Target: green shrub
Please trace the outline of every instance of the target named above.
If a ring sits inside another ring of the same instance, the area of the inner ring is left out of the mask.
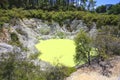
[[[68,19],[72,20],[75,19],[82,20],[86,23],[88,27],[91,26],[94,21],[96,23],[98,28],[105,25],[118,25],[118,24],[120,21],[119,15],[111,15],[101,14],[93,13],[82,11],[60,11],[54,12],[56,11],[52,11],[48,12],[50,11],[36,10],[23,10],[22,8],[18,9],[14,8],[10,10],[0,10],[0,22],[4,23],[5,22],[9,22],[10,19],[15,18],[38,18],[43,20],[47,20],[47,21],[51,22],[52,20],[57,22],[62,26],[64,20]]]
[[[63,66],[55,66],[55,67],[51,69],[49,73],[47,73],[47,80],[64,80],[66,77],[71,76],[69,75],[77,70],[75,68],[71,68]]]
[[[6,17],[4,16],[0,18],[0,22],[5,22],[9,22],[9,17]],[[2,24],[3,24],[4,23],[2,23]]]
[[[76,71],[76,68],[72,67],[67,67],[65,68],[64,66],[63,71],[65,71],[65,73],[67,77],[71,75],[70,74]]]
[[[61,38],[59,39],[63,39],[66,38],[66,34],[62,32],[57,32],[55,35],[55,36]]]
[[[22,44],[20,42],[18,37],[16,33],[12,32],[14,33],[10,33],[11,41],[9,41],[9,45],[10,44],[17,46],[22,47]]]
[[[11,40],[14,41],[18,41],[19,40],[17,34],[15,33],[11,33],[10,36],[11,36]]]
[[[92,41],[91,37],[89,37],[87,33],[85,31],[81,30],[77,35],[74,40],[75,42],[76,47],[75,50],[76,54],[74,56],[74,60],[77,65],[78,65],[84,62],[85,64],[86,62],[89,63],[90,66],[91,62],[91,53],[89,52],[91,52],[93,47],[92,47],[91,43],[92,45]]]
[[[0,32],[2,32],[3,28],[3,24],[1,22],[0,24]]]
[[[24,58],[25,56],[21,58],[20,56],[24,56],[20,53],[9,53],[5,54],[3,52],[0,56],[1,60],[0,61],[0,80],[46,80],[45,77],[46,77],[43,72],[43,71],[40,70],[40,66],[35,66],[33,62],[31,60]],[[6,57],[7,55],[7,59]]]

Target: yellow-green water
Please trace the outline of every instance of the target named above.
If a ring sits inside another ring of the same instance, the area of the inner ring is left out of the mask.
[[[42,53],[39,57],[40,59],[45,61],[49,62],[54,65],[58,63],[62,64],[66,66],[71,67],[75,66],[74,59],[73,58],[75,54],[75,45],[73,40],[65,39],[51,39],[49,40],[40,40],[40,44],[39,42],[36,46],[36,48]]]

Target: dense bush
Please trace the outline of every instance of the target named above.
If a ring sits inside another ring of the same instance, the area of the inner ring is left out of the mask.
[[[43,71],[40,69],[40,65],[34,65],[34,62],[33,61],[37,58],[26,58],[25,55],[21,54],[23,53],[16,52],[18,53],[15,52],[11,53],[1,53],[0,56],[0,80],[63,80],[67,77],[73,72],[77,70],[74,68],[70,68],[62,66],[55,65],[57,66],[53,67],[52,68],[47,70],[48,71]],[[37,55],[33,55],[34,57],[38,57]]]
[[[102,56],[103,58],[107,58],[112,55],[120,55],[120,33],[119,32],[120,30],[118,26],[103,26],[100,30],[99,28],[98,35],[97,34],[96,38],[94,42],[94,44],[98,51],[99,56]]]
[[[63,66],[56,66],[50,70],[46,76],[47,76],[47,80],[63,80],[71,74],[71,73],[76,71],[76,69],[74,68],[70,68]]]
[[[96,9],[96,12],[99,13],[105,13],[106,11],[107,10],[105,5],[100,5],[102,6],[98,6]]]
[[[12,52],[14,53],[1,53],[0,56],[0,80],[44,80],[44,77],[42,75],[42,71],[39,70],[41,69],[37,66],[35,66],[32,62],[31,63],[29,59],[25,59],[25,57],[23,57],[21,53],[16,53]]]
[[[57,12],[53,11],[47,12],[49,11],[37,10],[24,10],[20,8],[21,9],[17,9],[13,8],[12,10],[0,10],[0,24],[3,24],[5,22],[9,22],[10,20],[11,19],[16,18],[14,19],[18,18],[22,18],[20,19],[27,18],[38,18],[43,20],[47,20],[47,21],[51,22],[52,20],[57,22],[61,24],[62,25],[64,20],[69,19],[71,20],[76,19],[82,20],[86,23],[88,27],[92,25],[92,24],[94,21],[97,25],[99,27],[103,25],[118,25],[119,21],[120,23],[120,19],[119,15],[110,15],[100,14],[87,12],[79,11],[59,11]]]
[[[101,13],[110,14],[116,14],[114,15],[120,14],[120,2],[118,3],[113,5],[113,4],[102,5],[97,7],[96,10],[97,13]]]
[[[91,59],[90,53],[92,49],[91,42],[93,41],[91,39],[85,31],[80,31],[75,38],[74,42],[75,40],[76,50],[75,49],[76,53],[74,56],[74,59],[77,65],[78,65],[84,62],[88,62],[90,66],[91,62],[90,63]]]
[[[120,3],[119,3],[115,5],[114,5],[108,10],[108,14],[120,14]]]

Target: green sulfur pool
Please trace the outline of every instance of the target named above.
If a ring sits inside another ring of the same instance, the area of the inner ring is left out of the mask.
[[[71,67],[75,66],[74,60],[75,50],[75,45],[73,40],[65,39],[51,39],[47,40],[40,40],[40,44],[39,42],[36,46],[36,48],[42,53],[39,57],[40,59],[48,62],[52,64],[53,65],[54,65],[58,63],[59,63],[66,66]]]

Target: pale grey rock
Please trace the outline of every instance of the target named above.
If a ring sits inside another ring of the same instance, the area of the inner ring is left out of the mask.
[[[120,80],[120,77],[117,79]]]
[[[36,59],[31,61],[37,66],[40,66],[40,68],[42,71],[46,71],[51,69],[53,67],[50,63],[40,60]]]
[[[13,50],[13,46],[10,45],[5,43],[0,43],[0,53],[5,53],[14,51]]]
[[[94,40],[96,37],[98,32],[96,28],[96,24],[94,22],[92,28],[89,32],[89,36],[93,38]]]
[[[57,22],[54,22],[54,21],[49,24],[48,23],[47,21],[43,21],[39,19],[31,18],[33,19],[24,19],[21,21],[20,21],[24,30],[22,31],[26,32],[27,30],[27,34],[30,32],[34,34],[32,35],[36,35],[40,36],[40,38],[44,40],[49,39],[54,37],[52,36],[56,36],[57,39],[58,38],[60,37],[55,35],[57,35],[58,32],[61,32],[65,34],[67,36],[64,38],[73,39],[74,39],[75,35],[80,31],[80,29],[87,31],[88,31],[88,27],[84,24],[82,20],[76,20],[76,19],[72,21],[68,20],[70,19],[64,20],[63,25],[64,26],[60,26]],[[93,36],[97,34],[96,32],[96,28],[93,28],[97,26],[93,24],[92,28],[93,27],[89,32],[90,36]],[[70,31],[67,27],[68,24],[69,26],[69,28],[73,31]],[[32,30],[30,30],[26,29],[28,28]]]
[[[37,49],[35,47],[35,43],[36,45],[38,41],[37,38],[39,35],[40,34],[38,34],[34,31],[35,30],[30,27],[27,26],[30,26],[30,22],[31,21],[32,24],[33,22],[34,26],[35,26],[34,22],[35,24],[34,20],[33,20],[27,21],[25,18],[25,22],[24,22],[21,20],[17,21],[16,25],[13,27],[14,32],[17,34],[20,42],[21,43],[24,45],[22,46],[28,49],[27,54],[28,52],[28,56],[29,55],[33,53],[38,53]],[[26,24],[23,23],[25,23],[26,21]],[[17,31],[18,30],[20,31]]]
[[[27,57],[27,56],[26,52],[24,52],[21,50],[22,49],[16,46],[13,46],[6,43],[0,43],[0,59],[2,54],[6,55],[6,57],[8,57],[8,53],[13,53],[17,56],[15,57],[20,60],[28,58]]]

